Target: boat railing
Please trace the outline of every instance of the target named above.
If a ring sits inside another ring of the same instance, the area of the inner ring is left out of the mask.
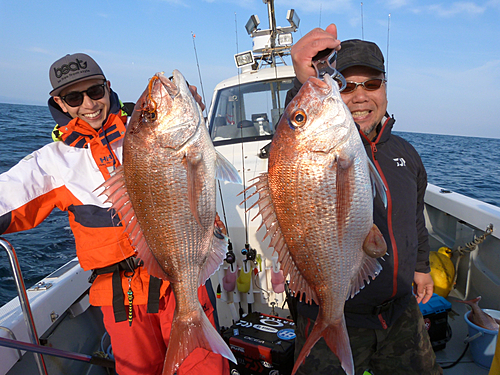
[[[21,270],[15,250],[7,240],[0,238],[0,245],[4,248],[8,255],[13,274],[14,279],[17,290],[21,308],[23,313],[24,320],[26,324],[31,343],[40,346],[39,340],[27,294],[24,281]],[[38,369],[39,373],[47,375],[47,370],[43,356],[38,353],[33,353]]]

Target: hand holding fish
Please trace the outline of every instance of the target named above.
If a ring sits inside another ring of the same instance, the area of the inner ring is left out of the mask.
[[[197,87],[192,85],[189,85],[189,89],[192,95],[195,100],[199,105],[202,111],[204,111],[206,107],[202,100],[202,97],[198,94],[197,89]]]
[[[316,28],[309,32],[296,43],[293,46],[291,50],[291,55],[297,79],[303,84],[309,77],[318,75],[312,64],[312,59],[318,52],[329,48],[331,49],[340,50],[340,42],[337,38],[337,29],[335,24],[330,24],[326,29]]]
[[[215,224],[220,230],[224,235],[227,235],[227,230],[224,224],[220,218],[220,217],[217,212],[215,218]]]
[[[434,285],[432,278],[430,273],[425,273],[415,272],[414,277],[414,290],[418,303],[423,302],[424,304],[428,302],[433,295]]]

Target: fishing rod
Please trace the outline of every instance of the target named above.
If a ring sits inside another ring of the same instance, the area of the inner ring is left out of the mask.
[[[244,207],[244,214],[245,236],[245,247],[249,244],[248,225],[247,201],[246,186],[245,169],[245,161],[244,146],[242,141],[241,143],[241,152],[242,168],[242,172]],[[236,50],[237,54],[239,53],[237,19],[235,11],[235,22]],[[238,69],[238,102],[241,97],[241,75],[240,68],[236,68]],[[239,118],[242,118],[242,113],[243,109],[241,103],[237,103],[238,108],[239,112]],[[240,128],[240,138],[243,138],[243,125]]]
[[[201,74],[200,67],[198,59],[196,47],[195,43],[195,39],[196,35],[192,32],[191,31],[192,36],[193,44],[195,55],[197,66],[199,77],[201,89],[202,93],[203,101],[206,105],[205,108],[205,115],[208,116],[207,113],[208,104],[207,104],[204,91]]]
[[[42,354],[80,361],[99,366],[110,368],[114,368],[116,363],[112,360],[107,358],[96,356],[92,356],[78,353],[70,352],[54,348],[24,342],[12,339],[4,338],[0,337],[0,346]]]
[[[389,45],[390,27],[390,23],[391,15],[389,12],[388,18],[388,22],[387,39],[387,43],[386,62],[386,77],[384,78],[388,79],[389,63]],[[386,89],[387,91],[387,86]]]
[[[363,2],[361,2],[361,24],[362,34],[362,38],[360,39],[364,40],[364,30],[363,13]]]

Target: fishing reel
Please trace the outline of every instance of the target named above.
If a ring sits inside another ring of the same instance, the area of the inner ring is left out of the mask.
[[[236,261],[236,257],[233,251],[233,249],[231,241],[228,241],[228,251],[227,251],[225,260],[228,264],[232,264]]]
[[[256,250],[252,248],[251,249],[249,244],[245,244],[245,248],[241,250],[242,256],[243,254],[246,258],[245,262],[246,261],[255,261],[256,257]]]

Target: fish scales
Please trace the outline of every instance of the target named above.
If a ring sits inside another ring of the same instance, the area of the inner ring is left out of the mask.
[[[235,362],[234,356],[206,316],[198,300],[198,288],[222,264],[227,248],[227,237],[215,236],[216,179],[242,183],[238,173],[230,163],[214,149],[204,122],[201,110],[194,100],[181,73],[176,70],[173,74],[173,82],[159,73],[153,77],[137,103],[125,136],[123,150],[123,166],[118,168],[116,174],[103,185],[105,194],[117,212],[121,212],[123,224],[147,270],[151,275],[170,281],[176,304],[163,372],[166,375],[173,375],[185,359],[195,348],[200,347],[218,353]],[[118,189],[122,189],[123,199],[113,193]]]
[[[323,336],[331,349],[339,358],[346,374],[354,374],[354,366],[343,313],[344,301],[356,293],[380,272],[381,266],[373,256],[385,254],[386,246],[382,236],[373,224],[373,193],[370,175],[381,185],[380,177],[370,164],[358,133],[349,111],[342,101],[337,84],[326,74],[324,80],[310,78],[285,110],[272,141],[269,153],[268,173],[259,177],[257,182],[248,189],[255,187],[259,197],[258,204],[267,230],[273,232],[272,242],[278,252],[284,273],[290,275],[290,286],[293,292],[300,293],[300,298],[308,302],[315,301],[319,306],[318,318],[294,366],[294,374],[316,342]],[[375,251],[370,255],[364,240],[368,238],[377,237]],[[264,215],[268,205],[269,195],[274,215]]]
[[[202,176],[197,176],[204,184],[199,199],[197,209],[200,214],[201,227],[192,217],[189,202],[185,197],[188,190],[187,172],[183,164],[184,155],[192,148],[202,151],[207,176],[214,176],[215,154],[212,150],[203,150],[204,143],[200,141],[188,144],[178,150],[163,149],[152,142],[147,142],[148,146],[140,145],[132,148],[133,155],[124,154],[125,178],[127,189],[134,204],[134,209],[143,231],[149,234],[148,245],[155,254],[160,254],[170,249],[183,249],[162,259],[165,272],[176,280],[190,268],[201,267],[204,263],[207,253],[213,234],[213,225],[215,217],[215,179],[207,179]],[[161,197],[154,192],[162,192]],[[162,161],[168,160],[167,165]],[[193,274],[192,269],[189,275]]]

